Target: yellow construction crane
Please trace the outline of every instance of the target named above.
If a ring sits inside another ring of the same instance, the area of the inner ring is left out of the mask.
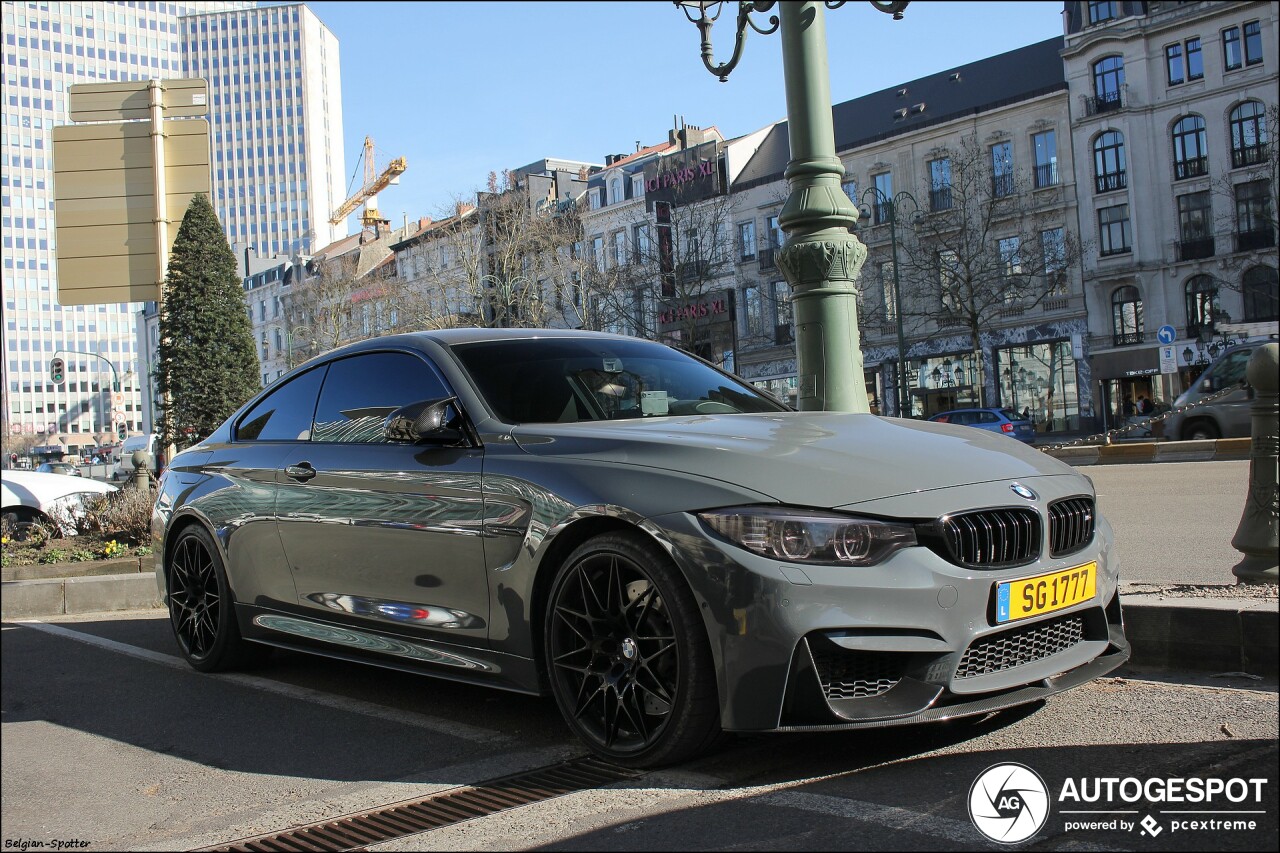
[[[388,166],[380,175],[376,171],[373,139],[367,135],[364,144],[362,158],[364,165],[365,182],[362,188],[341,204],[333,213],[330,220],[330,225],[338,225],[360,205],[364,204],[364,212],[361,219],[363,227],[371,227],[388,221],[380,216],[377,206],[377,194],[388,186],[398,183],[399,177],[407,169],[406,160],[402,157],[393,159]]]

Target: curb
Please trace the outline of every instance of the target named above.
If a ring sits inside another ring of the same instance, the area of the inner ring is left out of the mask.
[[[1045,450],[1041,451],[1073,466],[1083,466],[1095,464],[1126,464],[1156,462],[1214,461],[1229,460],[1249,460],[1252,441],[1249,437],[1170,442],[1134,442],[1106,445],[1085,445]]]
[[[1177,671],[1243,672],[1273,678],[1280,677],[1277,646],[1280,635],[1280,608],[1274,599],[1214,598],[1166,598],[1157,593],[1120,594],[1126,633],[1132,648],[1131,665]],[[144,573],[13,581],[3,583],[3,618],[30,618],[161,607],[154,574]]]
[[[0,599],[0,615],[5,619],[81,614],[122,610],[154,608],[160,607],[155,575],[148,572],[139,573],[6,581]]]
[[[40,564],[18,566],[0,570],[0,578],[4,581],[31,580],[131,573],[149,573],[153,571],[152,567],[143,564],[149,557],[137,556],[119,558],[94,560],[75,563]]]

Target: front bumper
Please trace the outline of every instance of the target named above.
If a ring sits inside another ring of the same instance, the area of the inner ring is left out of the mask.
[[[925,547],[906,548],[879,566],[859,569],[786,564],[760,557],[710,535],[692,514],[678,513],[651,520],[664,530],[674,559],[688,578],[703,614],[717,668],[722,726],[732,731],[811,730],[880,727],[980,714],[1036,700],[1091,680],[1122,665],[1130,656],[1118,599],[1118,575],[1110,526],[1099,518],[1093,539],[1083,549],[1062,558],[1045,558],[1013,569],[977,570],[956,566]],[[1002,624],[995,623],[993,601],[998,582],[1038,575],[1094,561],[1098,566],[1094,598],[1049,614]],[[967,487],[952,496],[970,507],[978,504]]]

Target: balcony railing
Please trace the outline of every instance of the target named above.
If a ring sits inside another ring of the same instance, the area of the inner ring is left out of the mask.
[[[890,213],[892,205],[887,202],[878,202],[873,206],[874,218],[874,224],[878,225],[887,223],[890,217]]]
[[[1104,247],[1100,252],[1100,257],[1110,257],[1130,253],[1132,250],[1131,245],[1126,244],[1114,247]]]
[[[1265,143],[1257,145],[1248,145],[1232,149],[1232,168],[1238,168],[1257,165],[1264,163],[1268,155],[1268,147]]]
[[[679,271],[681,279],[686,282],[695,282],[707,277],[710,271],[710,264],[704,260],[696,260],[683,263],[679,266]]]
[[[1105,92],[1095,96],[1085,98],[1086,114],[1090,116],[1118,110],[1123,106],[1120,92],[1118,91]]]
[[[995,175],[992,179],[992,196],[998,198],[1012,195],[1015,191],[1015,182],[1013,174],[1005,174],[1003,175]]]
[[[1034,179],[1036,188],[1048,187],[1057,185],[1059,181],[1057,167],[1057,163],[1049,163],[1035,166],[1035,170]]]
[[[930,209],[935,212],[949,210],[952,206],[952,191],[949,186],[930,190]]]
[[[1175,162],[1175,180],[1181,180],[1189,178],[1202,176],[1208,174],[1208,164],[1207,157],[1196,157],[1179,162]]]
[[[1178,241],[1178,261],[1189,261],[1213,257],[1215,253],[1214,238],[1204,238],[1192,240]]]
[[[1275,234],[1271,228],[1239,232],[1236,235],[1236,251],[1241,252],[1270,248],[1276,245]]]
[[[760,269],[770,269],[775,268],[776,264],[774,256],[775,252],[774,248],[762,248],[759,252],[759,265]]]
[[[1122,170],[1117,172],[1100,174],[1095,176],[1095,189],[1098,194],[1124,189],[1127,187],[1127,175],[1126,171]]]
[[[1145,333],[1141,331],[1135,332],[1118,332],[1114,334],[1114,346],[1129,346],[1143,343],[1145,339]]]

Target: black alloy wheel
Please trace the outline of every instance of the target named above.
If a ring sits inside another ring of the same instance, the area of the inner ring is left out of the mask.
[[[561,567],[550,595],[545,626],[545,646],[550,680],[559,708],[574,732],[595,752],[610,761],[627,766],[654,766],[680,761],[708,748],[720,734],[715,672],[705,634],[692,594],[667,556],[639,535],[614,533],[595,537],[579,547]]]
[[[211,672],[234,668],[247,662],[253,651],[241,638],[235,618],[234,604],[220,556],[209,533],[199,526],[190,526],[180,533],[169,558],[167,600],[173,630],[183,656],[193,668],[203,672]]]

